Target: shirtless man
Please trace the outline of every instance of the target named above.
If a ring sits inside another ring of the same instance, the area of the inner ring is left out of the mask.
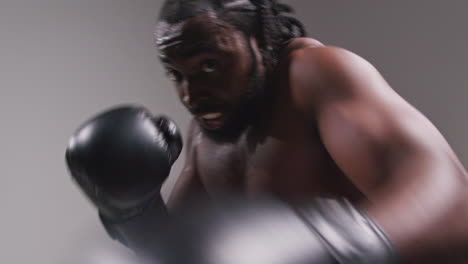
[[[268,194],[291,205],[301,204],[318,196],[331,195],[346,198],[352,205],[365,213],[371,223],[376,225],[384,235],[376,236],[390,241],[382,247],[389,247],[397,253],[401,261],[411,263],[454,263],[468,260],[468,178],[467,173],[444,138],[428,120],[394,91],[373,66],[359,56],[341,48],[326,46],[316,40],[304,37],[304,30],[300,22],[283,14],[290,11],[288,6],[267,0],[168,0],[163,6],[155,34],[161,60],[174,84],[181,101],[194,117],[185,144],[187,154],[184,168],[174,188],[167,205],[170,211],[184,204],[196,195],[216,199],[228,193],[236,193],[253,199],[258,195]],[[332,263],[323,261],[311,260],[307,263]]]

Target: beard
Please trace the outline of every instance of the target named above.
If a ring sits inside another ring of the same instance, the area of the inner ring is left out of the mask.
[[[247,88],[243,94],[229,107],[233,111],[230,111],[224,125],[219,129],[213,131],[201,128],[205,135],[216,141],[223,142],[235,142],[251,124],[253,124],[258,117],[258,109],[264,105],[265,95],[265,76],[261,71],[260,73],[258,62],[253,52],[252,48],[250,47],[252,59],[253,57],[252,67],[249,78],[249,83]]]

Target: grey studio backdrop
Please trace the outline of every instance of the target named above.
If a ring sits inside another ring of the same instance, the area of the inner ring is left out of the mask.
[[[64,163],[64,149],[71,134],[78,125],[92,115],[114,105],[126,103],[137,103],[145,106],[155,113],[166,113],[175,119],[185,132],[189,116],[178,102],[170,82],[165,78],[152,42],[152,31],[161,1],[149,0],[0,0],[0,115],[1,119],[0,154],[0,203],[1,207],[0,230],[0,263],[69,264],[87,263],[92,264],[126,264],[132,262],[132,255],[107,237],[100,225],[95,211],[71,182]],[[430,118],[446,137],[466,167],[468,163],[467,117],[468,79],[468,30],[467,1],[446,0],[388,1],[354,0],[348,1],[326,0],[289,0],[290,4],[297,10],[297,15],[306,25],[310,35],[327,44],[344,47],[362,56],[374,64],[397,91]],[[183,155],[177,163],[164,190],[166,197],[181,168]]]

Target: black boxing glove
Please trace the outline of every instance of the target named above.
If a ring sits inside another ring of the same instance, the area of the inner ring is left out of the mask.
[[[367,216],[344,199],[317,199],[305,207],[294,208],[282,202],[267,199],[254,201],[236,200],[229,200],[209,206],[205,204],[200,207],[193,208],[172,222],[172,226],[165,237],[158,253],[161,263],[194,264],[335,264],[358,264],[362,263],[383,264],[399,263],[399,258],[391,243],[381,229]]]
[[[160,116],[155,117],[142,107],[124,106],[102,113],[84,123],[73,135],[66,150],[66,161],[72,177],[84,193],[98,209],[100,218],[110,236],[138,252],[150,251],[154,243],[154,239],[166,214],[165,206],[160,194],[161,186],[169,174],[172,165],[178,157],[182,148],[182,140],[176,125],[166,117]]]

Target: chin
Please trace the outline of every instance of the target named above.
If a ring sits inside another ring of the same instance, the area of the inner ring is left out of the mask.
[[[232,142],[237,141],[240,136],[245,132],[247,128],[255,122],[258,113],[257,108],[262,105],[261,103],[263,96],[263,89],[256,83],[252,83],[250,88],[235,102],[225,103],[231,105],[225,108],[223,119],[217,124],[212,124],[211,126],[199,119],[198,120],[200,126],[207,136],[215,140],[227,142]]]
[[[208,127],[204,125],[201,121],[198,121],[205,135],[216,141],[229,142],[233,142],[238,140],[240,136],[244,133],[249,126],[250,122],[250,118],[246,116],[240,115],[233,118],[227,118],[221,126],[214,128]]]

